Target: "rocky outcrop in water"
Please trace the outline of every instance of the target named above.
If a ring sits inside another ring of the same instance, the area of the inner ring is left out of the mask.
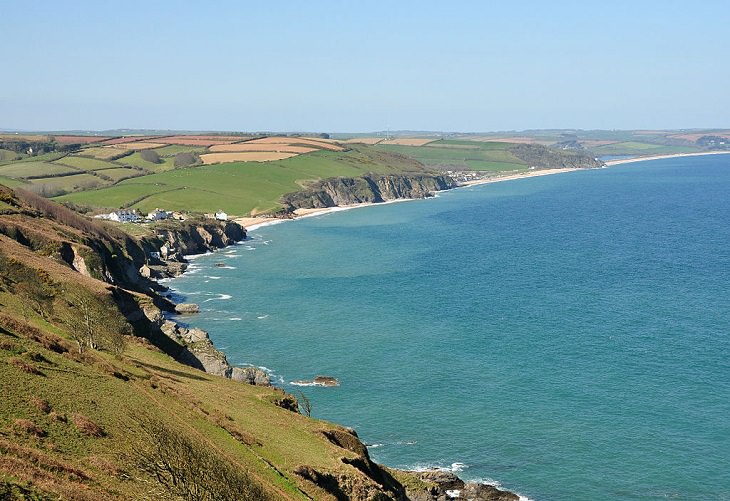
[[[198,305],[193,303],[180,303],[175,305],[174,311],[179,314],[189,314],[198,313],[200,310]]]
[[[367,176],[356,178],[333,178],[320,181],[314,183],[304,190],[284,195],[281,200],[282,205],[290,212],[300,208],[322,208],[364,203],[379,203],[392,200],[430,197],[435,192],[457,187],[455,181],[448,176],[438,175],[401,175]]]
[[[511,492],[503,490],[491,485],[473,482],[465,482],[453,473],[439,470],[432,470],[415,473],[416,477],[427,486],[407,490],[408,499],[412,501],[519,501],[519,496]]]

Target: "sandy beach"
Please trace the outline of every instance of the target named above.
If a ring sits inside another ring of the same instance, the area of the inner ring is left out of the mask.
[[[566,168],[561,169],[546,169],[523,172],[512,174],[497,175],[492,177],[461,183],[459,187],[479,185],[525,178],[542,176],[576,171],[584,169]]]
[[[247,231],[253,231],[259,228],[288,221],[321,215],[330,213],[382,204],[407,201],[409,199],[402,199],[378,203],[365,203],[323,208],[296,209],[291,218],[258,217],[244,217],[233,219],[238,223],[245,227]],[[457,188],[487,184],[520,179],[580,171],[586,169],[564,168],[562,169],[546,169],[514,173],[508,173],[487,178],[461,183]],[[684,153],[636,157],[609,161],[605,162],[606,167],[651,160],[708,155],[730,154],[730,151],[716,151],[712,152]]]
[[[605,162],[606,166],[612,166],[643,161],[673,158],[686,157],[710,155],[730,154],[730,151],[713,151],[711,152],[683,153],[660,155],[627,158],[625,159],[612,160]]]

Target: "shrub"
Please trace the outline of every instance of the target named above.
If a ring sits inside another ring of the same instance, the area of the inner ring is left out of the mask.
[[[150,149],[140,150],[140,157],[144,160],[153,163],[158,164],[162,162],[160,158],[158,153]]]
[[[51,411],[49,414],[49,418],[53,421],[56,422],[67,423],[68,419],[66,415],[62,413],[59,413],[55,411]]]
[[[191,152],[182,152],[175,155],[174,160],[174,165],[176,168],[189,166],[194,165],[200,162],[199,157],[195,154]]]

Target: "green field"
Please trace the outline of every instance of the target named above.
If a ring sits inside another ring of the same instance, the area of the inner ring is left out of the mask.
[[[356,150],[348,152],[331,152],[321,151],[276,162],[242,162],[178,169],[124,181],[112,187],[62,196],[57,200],[101,207],[118,207],[132,205],[146,212],[160,206],[169,210],[183,210],[205,212],[221,209],[231,214],[244,215],[252,211],[265,212],[276,210],[280,207],[278,201],[281,195],[299,190],[306,181],[339,176],[357,176],[369,173],[391,173],[398,172],[413,164],[389,155],[368,155]]]
[[[99,176],[108,177],[115,183],[128,178],[138,177],[144,175],[144,173],[138,170],[130,168],[119,167],[115,168],[98,170],[95,171]]]
[[[77,172],[77,169],[70,167],[51,163],[34,161],[35,162],[19,162],[0,166],[0,175],[8,177],[21,178],[32,176],[51,176],[59,174],[63,174],[73,172]]]
[[[200,153],[204,152],[208,149],[204,147],[195,146],[173,145],[169,145],[164,147],[154,149],[155,152],[162,157],[173,156],[179,153],[187,152],[191,152]]]
[[[127,150],[122,149],[107,147],[88,147],[90,148],[85,148],[78,154],[85,156],[90,156],[102,160],[108,160],[114,157],[122,156],[131,153]]]
[[[41,176],[34,184],[47,183],[49,188],[44,193],[67,192],[60,199],[94,207],[124,207],[133,206],[145,211],[158,207],[196,212],[210,212],[220,208],[235,216],[280,210],[279,198],[284,194],[300,190],[307,182],[332,177],[355,177],[367,174],[382,174],[447,171],[483,171],[489,173],[523,171],[530,165],[540,166],[542,152],[531,155],[521,147],[518,158],[514,153],[515,143],[472,140],[468,134],[455,139],[442,139],[420,146],[381,144],[372,146],[352,144],[343,152],[318,151],[274,162],[241,162],[174,169],[174,155],[183,152],[205,152],[206,148],[195,146],[171,145],[154,149],[162,161],[158,164],[143,159],[140,152],[134,152],[114,161],[106,161],[98,157],[108,155],[107,149],[94,146],[83,149],[82,153],[62,157],[59,153],[18,161],[0,162],[0,176],[12,177]],[[612,139],[618,142],[589,149],[591,156],[618,155],[636,156],[700,151],[696,147],[672,145],[672,140],[661,134],[650,135],[629,131],[538,131],[530,135],[538,141],[578,142],[582,139]],[[67,179],[50,177],[56,174],[69,172],[64,165],[87,171],[98,171],[98,177],[80,174]],[[58,159],[55,163],[43,162],[42,158]],[[554,155],[576,155],[558,150]]]
[[[375,145],[376,150],[386,151],[408,156],[417,160],[429,167],[448,170],[488,170],[493,171],[523,169],[527,167],[525,163],[507,150],[514,145],[510,143],[445,140],[440,140],[423,146]]]
[[[13,188],[16,187],[23,187],[27,186],[27,183],[21,180],[14,179],[8,177],[0,176],[0,184]]]
[[[138,151],[132,154],[133,155],[126,156],[116,161],[119,165],[128,165],[140,167],[151,172],[163,172],[174,168],[174,159],[170,158],[161,158],[162,162],[158,164],[144,160]]]
[[[108,182],[96,176],[85,173],[78,173],[80,174],[58,177],[48,177],[35,179],[31,180],[33,185],[46,185],[52,193],[53,190],[62,190],[66,192],[81,190],[91,189],[108,184]]]
[[[23,155],[10,150],[0,149],[0,162],[11,161],[15,161],[16,157],[20,156],[22,157]]]
[[[40,155],[30,156],[23,154],[21,160],[14,160],[13,156],[9,160],[5,160],[1,162],[3,165],[7,165],[9,163],[38,162],[51,162],[63,157],[67,154],[58,152],[52,152],[50,153],[42,154]]]
[[[680,153],[689,153],[701,151],[700,148],[688,146],[670,146],[657,144],[645,143],[634,141],[627,141],[625,142],[615,143],[597,147],[590,149],[600,155],[654,155]]]
[[[72,166],[84,170],[93,170],[114,167],[114,165],[109,162],[93,158],[70,155],[56,161],[55,164]]]
[[[145,183],[141,180],[126,181],[127,184],[120,184],[112,187],[67,195],[57,198],[57,201],[70,201],[87,205],[94,207],[107,208],[119,208],[124,207],[138,198],[148,196],[164,189],[170,189],[163,185],[159,185],[152,183]]]

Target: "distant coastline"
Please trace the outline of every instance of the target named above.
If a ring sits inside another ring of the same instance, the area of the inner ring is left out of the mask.
[[[379,203],[364,203],[323,208],[297,209],[290,218],[258,217],[250,217],[236,218],[235,221],[245,227],[247,231],[253,231],[260,228],[293,220],[323,215],[331,213],[360,208],[393,203],[403,202],[416,199],[397,199]],[[547,169],[521,172],[517,173],[506,173],[483,179],[460,183],[459,188],[506,181],[586,170],[589,169],[564,168],[562,169]],[[689,156],[697,156],[723,154],[730,154],[730,152],[706,152],[700,153],[675,154],[635,157],[605,162],[606,167],[650,160],[657,160]],[[519,500],[528,498],[519,495]]]
[[[245,227],[247,231],[254,231],[260,228],[293,220],[327,214],[341,211],[391,203],[406,201],[416,199],[400,199],[377,203],[364,203],[323,208],[303,209],[297,209],[291,218],[261,217],[240,217],[235,219],[236,222]],[[563,168],[559,169],[545,169],[516,173],[506,173],[487,178],[460,183],[459,188],[513,180],[587,170],[578,168]],[[730,154],[730,151],[713,151],[711,152],[682,153],[646,156],[635,157],[606,161],[604,166],[608,167],[644,161],[697,156]]]
[[[364,203],[322,208],[298,209],[293,212],[293,217],[289,218],[261,217],[244,217],[236,218],[235,221],[245,227],[247,231],[253,231],[262,227],[268,226],[294,220],[348,210],[392,203],[404,202],[414,200],[419,200],[419,198],[404,198],[375,203]],[[577,171],[585,169],[567,168],[560,169],[547,169],[515,173],[511,173],[499,174],[493,177],[460,183],[455,189],[484,184],[487,184],[511,180]]]
[[[657,155],[636,157],[606,161],[606,166],[612,166],[643,161],[664,159],[673,158],[713,155],[730,154],[730,151],[712,151],[708,152],[684,153]]]

